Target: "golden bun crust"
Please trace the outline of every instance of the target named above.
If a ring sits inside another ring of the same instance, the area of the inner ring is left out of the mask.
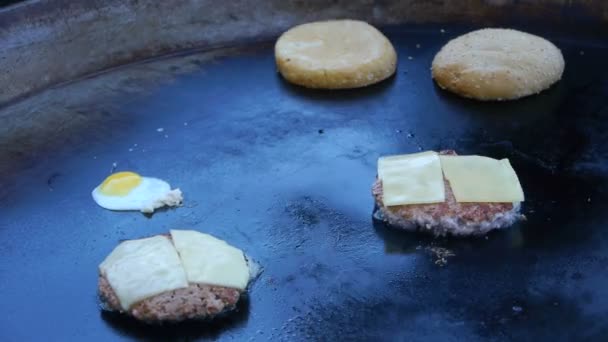
[[[554,44],[543,38],[523,32],[510,29],[482,29],[465,34],[450,41],[438,52],[432,63],[432,76],[440,87],[465,97],[481,100],[505,100],[516,99],[541,92],[561,79],[565,65],[561,52]]]
[[[292,28],[281,35],[275,46],[275,53],[276,63],[279,71],[287,81],[309,88],[332,89],[358,88],[379,82],[393,75],[396,68],[397,56],[394,48],[390,42],[382,33],[372,26],[362,21],[350,20],[332,20],[304,24]]]

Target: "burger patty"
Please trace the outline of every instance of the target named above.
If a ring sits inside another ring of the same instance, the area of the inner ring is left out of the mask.
[[[520,207],[519,203],[457,203],[448,181],[444,178],[446,201],[441,203],[401,205],[388,207],[384,205],[382,181],[378,178],[373,185],[372,192],[377,206],[374,216],[397,228],[413,231],[417,230],[426,231],[439,236],[450,235],[462,236],[469,235],[482,235],[493,229],[503,228],[509,226],[525,217],[519,213]],[[449,155],[456,155],[455,151],[441,151],[440,154]]]
[[[99,295],[106,309],[128,314],[139,320],[147,322],[166,322],[171,321],[176,322],[191,319],[199,319],[210,318],[218,314],[234,309],[241,295],[239,290],[225,287],[200,284],[191,284],[187,287],[165,292],[145,299],[131,306],[129,310],[123,310],[115,293],[107,279],[104,275],[100,275],[98,282]]]
[[[121,306],[119,300],[105,275],[100,274],[98,281],[99,296],[105,309],[130,315],[139,320],[150,323],[171,322],[178,322],[191,319],[201,319],[212,318],[219,314],[233,310],[241,297],[242,291],[232,288],[194,283],[190,283],[188,287],[165,292],[142,300],[134,304],[126,312]],[[248,259],[248,264],[253,278],[259,273],[259,265]],[[171,234],[160,234],[171,240]]]

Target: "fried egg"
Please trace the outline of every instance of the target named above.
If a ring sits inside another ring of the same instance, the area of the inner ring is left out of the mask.
[[[136,173],[127,171],[115,173],[109,176],[98,186],[92,192],[92,197],[97,204],[105,209],[125,211],[138,210],[144,213],[151,213],[156,209],[165,206],[177,206],[181,204],[183,200],[181,189],[172,189],[168,183],[160,179],[148,177],[143,177]]]

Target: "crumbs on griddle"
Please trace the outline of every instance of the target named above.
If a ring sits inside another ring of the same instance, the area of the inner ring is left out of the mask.
[[[425,248],[425,250],[431,253],[435,258],[435,259],[434,263],[439,266],[442,267],[446,265],[447,265],[448,258],[456,255],[450,250],[443,247],[429,246]]]

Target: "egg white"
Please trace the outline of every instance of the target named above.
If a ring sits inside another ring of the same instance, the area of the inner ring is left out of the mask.
[[[111,196],[102,193],[99,186],[92,191],[92,196],[96,203],[105,209],[127,211],[136,210],[144,212],[153,212],[155,208],[161,207],[165,205],[178,205],[181,201],[181,192],[179,189],[173,190],[167,182],[159,179],[147,177],[142,177],[141,183],[124,196]]]

